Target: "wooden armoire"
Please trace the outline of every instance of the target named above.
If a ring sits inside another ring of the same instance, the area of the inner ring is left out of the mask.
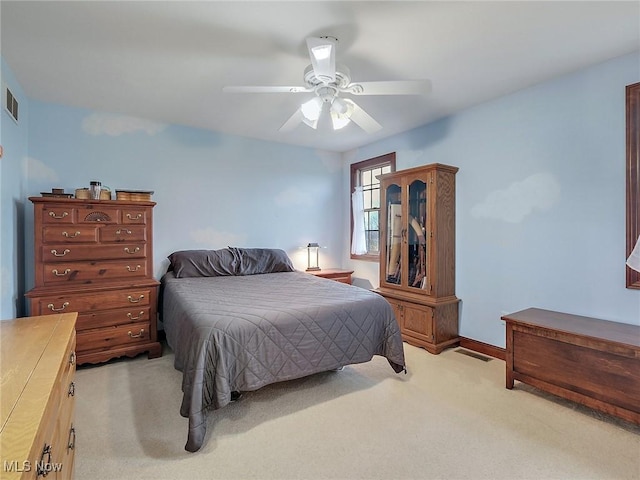
[[[402,332],[403,340],[410,344],[421,347],[434,354],[458,343],[458,299],[455,294],[455,175],[459,168],[441,164],[431,164],[385,174],[379,177],[381,187],[380,238],[380,286],[375,291],[385,297],[393,307]]]
[[[157,339],[157,294],[159,282],[153,278],[152,242],[154,201],[83,200],[49,197],[30,197],[34,209],[35,285],[25,296],[29,299],[31,316],[57,313],[78,312],[77,325],[77,364],[97,363],[121,356],[133,356],[147,351],[150,358],[161,356],[161,345]]]

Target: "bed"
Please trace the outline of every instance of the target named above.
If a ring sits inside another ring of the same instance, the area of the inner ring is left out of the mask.
[[[160,312],[168,344],[175,354],[174,366],[183,373],[182,387],[183,397],[180,413],[189,420],[188,435],[185,449],[193,453],[201,448],[205,437],[207,412],[224,407],[239,392],[256,390],[266,385],[340,368],[346,365],[367,362],[375,355],[385,356],[395,373],[406,371],[402,341],[398,325],[391,307],[384,298],[368,290],[295,271],[285,251],[274,249],[246,249],[230,247],[222,250],[190,250],[175,252],[169,256],[170,264],[168,271],[162,278]]]

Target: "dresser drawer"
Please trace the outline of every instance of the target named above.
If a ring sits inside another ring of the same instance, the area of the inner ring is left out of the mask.
[[[42,470],[48,467],[53,467],[60,463],[61,454],[63,450],[58,443],[58,416],[60,409],[61,401],[59,383],[57,380],[56,387],[51,392],[51,396],[45,410],[40,424],[40,428],[33,446],[29,460],[31,468],[21,479],[39,480],[43,478]]]
[[[336,277],[331,280],[333,280],[338,282],[343,283],[350,285],[352,284],[351,276],[345,276],[343,277]]]
[[[110,259],[133,258],[143,258],[147,256],[146,243],[132,243],[108,245],[65,245],[61,244],[47,245],[42,247],[42,262],[56,262],[82,260],[99,260]]]
[[[45,296],[33,298],[31,306],[33,315],[44,315],[52,313],[71,312],[84,312],[96,310],[103,310],[121,308],[149,306],[150,298],[152,293],[150,289],[137,289],[133,288],[119,290],[79,294],[73,293]]]
[[[71,397],[64,401],[61,409],[57,427],[58,435],[56,443],[59,445],[58,460],[62,466],[62,469],[55,478],[58,480],[69,480],[73,479],[74,459],[76,440],[76,430],[74,425],[75,403],[75,399]]]
[[[127,345],[132,345],[149,342],[150,338],[150,325],[148,322],[89,330],[78,332],[78,353],[80,354],[89,351],[96,351],[108,349],[116,346]]]
[[[73,331],[71,335],[70,341],[68,347],[64,356],[65,357],[65,361],[63,365],[63,369],[60,383],[68,387],[69,383],[74,379],[76,368],[76,331]],[[64,393],[65,397],[68,389]]]
[[[63,466],[61,471],[56,478],[56,480],[72,480],[74,477],[74,467],[76,438],[76,429],[73,422],[75,407],[75,401],[72,405],[70,417],[72,423],[68,424],[62,424],[62,421],[59,421],[59,442],[63,449],[61,453],[60,462]]]
[[[147,223],[148,219],[148,210],[143,208],[138,209],[133,207],[126,208],[122,208],[121,224],[139,224],[143,225]]]
[[[41,213],[41,220],[42,224],[47,225],[74,224],[77,216],[77,211],[75,207],[68,205],[59,205],[55,204],[49,205],[46,204],[42,206]]]
[[[76,364],[76,335],[74,331],[73,338],[73,345],[68,351],[66,355],[67,362],[64,366],[64,370],[60,381],[58,382],[60,399],[59,412],[57,416],[59,436],[57,443],[61,452],[65,452],[67,445],[67,432],[69,427],[72,422],[75,400],[76,388],[75,380]]]
[[[51,263],[43,265],[43,277],[44,285],[48,286],[65,283],[74,284],[80,283],[84,284],[95,283],[104,280],[110,280],[145,277],[148,275],[147,267],[147,263],[145,259],[129,259],[131,260],[84,262],[71,262]]]
[[[130,242],[145,241],[147,240],[146,236],[147,230],[145,226],[132,225],[122,226],[116,226],[108,225],[110,226],[105,226],[100,229],[100,240],[103,242]]]
[[[134,307],[123,309],[99,311],[80,313],[77,320],[76,329],[80,331],[91,329],[100,328],[108,326],[122,325],[150,321],[150,306],[143,307]]]
[[[68,226],[45,226],[43,229],[43,242],[48,244],[53,243],[96,243],[98,240],[98,228],[94,226],[84,226],[78,225]]]
[[[88,223],[95,224],[97,223],[102,224],[115,224],[119,223],[120,215],[120,208],[109,206],[96,204],[78,208],[76,214],[76,222],[79,224],[84,224]]]
[[[76,334],[74,331],[72,348],[67,351],[65,364],[61,379],[58,383],[60,389],[59,396],[61,400],[59,407],[58,421],[64,430],[71,424],[76,390],[75,380],[76,366]],[[64,446],[66,450],[66,438],[64,438]],[[66,432],[63,434],[66,436]]]

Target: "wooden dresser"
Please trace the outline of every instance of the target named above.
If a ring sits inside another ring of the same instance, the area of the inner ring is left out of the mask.
[[[2,461],[0,477],[4,479],[34,479],[39,478],[68,479],[73,478],[74,458],[76,435],[73,423],[75,399],[75,386],[74,381],[76,364],[75,343],[75,333],[76,313],[59,314],[0,321],[1,389],[0,449]]]
[[[606,413],[640,424],[640,326],[620,323],[535,308],[531,308],[501,317],[506,323],[506,388],[512,389],[516,380]]]
[[[153,228],[152,217],[154,202],[84,200],[37,197],[31,197],[34,207],[35,285],[26,295],[29,299],[31,315],[41,315],[64,312],[78,312],[77,329],[77,364],[102,362],[119,356],[133,356],[147,351],[150,358],[161,356],[161,346],[157,339],[157,292],[159,283],[153,278],[152,237]]]

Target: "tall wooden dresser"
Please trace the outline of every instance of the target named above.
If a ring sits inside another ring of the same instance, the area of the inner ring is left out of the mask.
[[[439,164],[431,164],[386,174],[380,176],[381,192],[380,235],[380,287],[375,290],[386,298],[394,309],[404,341],[436,354],[459,342],[458,329],[458,299],[455,295],[455,177],[458,167]]]
[[[26,295],[29,299],[31,315],[42,315],[65,312],[78,312],[77,329],[77,364],[103,362],[115,357],[136,355],[147,351],[150,359],[161,355],[161,346],[157,339],[157,292],[159,284],[153,277],[152,242],[154,201],[84,200],[44,197],[31,197],[34,207],[35,285]]]
[[[0,362],[1,389],[0,449],[2,461],[1,479],[34,479],[38,478],[69,479],[73,478],[76,432],[73,424],[75,401],[75,331],[76,313],[60,314],[0,321]]]

